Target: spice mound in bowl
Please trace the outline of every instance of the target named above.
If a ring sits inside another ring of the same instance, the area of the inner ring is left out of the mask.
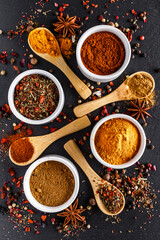
[[[17,110],[17,111],[25,117],[29,119],[35,120],[39,120],[44,119],[50,116],[55,110],[58,104],[59,100],[59,93],[58,89],[56,85],[52,80],[45,76],[38,74],[33,74],[23,77],[23,78],[16,86],[14,96],[14,103]]]
[[[30,186],[31,192],[33,196],[37,201],[43,205],[52,207],[59,206],[63,204],[70,198],[73,193],[75,186],[74,178],[72,173],[70,169],[62,163],[54,161],[46,161],[37,166],[33,171],[30,178]]]
[[[124,63],[125,55],[125,49],[123,44],[119,37],[118,37],[113,33],[105,31],[106,32],[98,32],[94,33],[87,38],[84,42],[81,48],[81,58],[84,65],[88,70],[95,74],[100,75],[108,75],[114,73],[118,70],[119,70],[123,63]]]
[[[106,162],[113,165],[120,165],[125,163],[131,160],[137,153],[139,149],[141,139],[140,138],[139,130],[137,128],[133,123],[125,119],[121,118],[113,118],[103,123],[99,128],[96,133],[95,138],[95,147],[97,152],[102,159]]]

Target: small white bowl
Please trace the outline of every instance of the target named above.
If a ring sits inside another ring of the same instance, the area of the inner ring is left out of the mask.
[[[131,166],[139,160],[143,154],[146,146],[146,138],[145,133],[142,127],[137,120],[127,115],[123,114],[114,114],[105,117],[99,121],[98,122],[94,127],[91,133],[90,140],[90,142],[91,150],[95,158],[102,164],[107,167],[115,169],[120,169],[127,168]],[[123,164],[119,165],[114,165],[110,164],[103,160],[97,152],[95,146],[95,136],[97,131],[102,124],[107,121],[115,118],[121,118],[125,119],[129,121],[135,125],[139,131],[141,140],[138,152],[137,153],[131,160]]]
[[[103,82],[103,83],[111,81],[119,77],[129,64],[131,56],[131,47],[129,42],[127,38],[124,33],[115,27],[107,25],[99,25],[89,29],[85,32],[83,34],[79,40],[77,46],[76,51],[76,55],[77,61],[79,68],[84,75],[85,76],[91,80],[97,82]],[[81,56],[81,48],[85,40],[92,34],[98,32],[103,32],[105,31],[110,32],[116,35],[122,42],[124,46],[125,50],[125,57],[124,62],[120,68],[120,69],[115,72],[115,73],[107,75],[98,75],[91,72],[85,67],[82,61]]]
[[[24,192],[27,199],[33,207],[43,212],[53,213],[62,211],[63,210],[72,204],[76,198],[79,190],[79,176],[78,172],[76,168],[71,161],[64,157],[59,155],[48,155],[46,156],[41,158],[34,162],[28,169],[25,174],[23,182]],[[38,165],[47,161],[56,161],[61,163],[68,167],[72,173],[74,177],[75,185],[73,193],[71,196],[64,204],[54,207],[47,206],[43,205],[36,200],[33,196],[30,189],[30,178],[33,171]]]
[[[8,102],[11,110],[16,117],[22,121],[29,124],[37,125],[41,124],[45,124],[56,118],[59,115],[63,108],[64,104],[64,99],[65,99],[63,90],[61,85],[57,78],[50,73],[46,71],[38,69],[31,69],[33,70],[29,70],[25,71],[17,76],[13,81],[10,86],[8,93]],[[24,116],[18,112],[15,106],[14,101],[14,97],[15,89],[17,85],[22,79],[23,78],[28,75],[32,75],[33,74],[39,74],[49,78],[51,80],[55,83],[58,89],[59,93],[59,101],[57,106],[55,110],[50,116],[46,118],[41,120],[37,120],[29,119]]]

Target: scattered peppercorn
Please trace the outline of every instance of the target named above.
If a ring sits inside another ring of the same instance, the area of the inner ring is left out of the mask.
[[[140,36],[140,40],[142,41],[146,38],[144,36]]]
[[[30,62],[32,65],[36,65],[38,61],[34,56],[33,58],[31,58]]]
[[[95,206],[96,204],[96,200],[93,198],[92,197],[89,201],[89,203],[91,206]]]
[[[152,151],[153,149],[154,151],[155,147],[154,145],[150,145],[149,147]]]
[[[6,71],[5,70],[1,70],[0,74],[3,76],[6,75]]]

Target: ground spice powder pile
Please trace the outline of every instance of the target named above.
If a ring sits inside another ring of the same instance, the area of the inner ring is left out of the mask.
[[[128,161],[134,157],[138,151],[139,150],[140,138],[139,132],[137,128],[132,123],[125,119],[118,118],[114,118],[107,121],[99,127],[95,136],[95,146],[98,153],[102,159],[110,164],[117,165],[122,164]]]
[[[53,161],[48,161],[42,163],[34,169],[34,170],[31,175],[30,180],[30,185],[31,191],[35,199],[40,203],[46,206],[57,206],[61,205],[67,201],[71,196],[73,192],[75,184],[73,175],[69,168],[67,167],[63,164],[59,162]]]
[[[152,91],[153,87],[153,83],[151,79],[146,76],[141,74],[136,74],[138,75],[134,75],[131,79],[130,77],[126,82],[129,88],[134,95],[138,98],[140,98],[148,96]]]
[[[32,144],[30,142],[28,138],[22,138],[18,140],[14,142],[13,142],[10,148],[10,154],[13,160],[18,163],[21,163],[29,161],[32,157],[34,152],[34,148]]]
[[[113,73],[117,71],[122,65],[124,61],[125,57],[125,51],[124,46],[122,42],[115,34],[108,32],[97,32],[88,37],[83,44],[81,50],[81,55],[82,61],[85,66],[87,69],[95,74],[102,75],[108,75]]]
[[[40,29],[38,28],[34,30],[29,34],[29,41],[31,46],[36,52],[41,53],[47,53],[52,56],[59,56],[61,54],[60,51],[57,41],[53,34],[52,34],[48,31],[44,30],[46,29]]]

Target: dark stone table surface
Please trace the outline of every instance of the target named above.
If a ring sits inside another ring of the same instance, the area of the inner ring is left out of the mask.
[[[155,107],[150,111],[152,118],[147,119],[148,124],[145,130],[147,137],[151,139],[156,149],[153,151],[146,149],[140,161],[145,163],[149,162],[157,166],[157,171],[152,173],[150,179],[153,183],[155,190],[158,191],[160,186],[159,180],[160,170],[160,164],[159,160],[160,156],[159,146],[160,132],[160,117],[159,104],[160,74],[155,71],[160,68],[160,62],[159,58],[160,54],[160,26],[159,22],[160,10],[160,0],[154,0],[150,1],[146,0],[120,1],[111,4],[108,0],[99,0],[89,1],[99,5],[98,9],[91,7],[89,8],[94,10],[94,14],[90,15],[83,5],[81,0],[58,0],[59,7],[63,3],[68,3],[71,5],[65,10],[65,14],[68,13],[72,16],[76,15],[84,19],[87,15],[89,18],[82,28],[83,32],[89,28],[100,23],[97,18],[101,14],[106,10],[109,12],[104,16],[111,21],[117,22],[124,27],[131,26],[127,19],[134,17],[131,13],[132,8],[138,13],[145,11],[149,13],[147,16],[147,23],[139,22],[139,25],[143,25],[143,28],[133,35],[132,45],[138,42],[141,43],[141,51],[147,54],[146,58],[141,57],[136,55],[135,59],[131,61],[125,72],[115,82],[114,88],[120,85],[121,80],[126,75],[141,70],[147,71],[155,77],[157,99]],[[145,211],[141,213],[137,210],[124,210],[120,215],[120,223],[114,223],[110,221],[105,222],[106,216],[100,212],[97,206],[92,209],[91,214],[86,213],[87,223],[91,225],[90,229],[80,233],[78,239],[119,240],[147,240],[160,239],[159,216],[159,204],[157,204],[153,213],[154,216],[150,219]],[[56,21],[56,17],[54,13],[57,9],[54,5],[54,1],[50,0],[46,3],[45,1],[40,1],[45,4],[43,8],[37,1],[29,0],[0,0],[0,28],[4,31],[0,38],[0,52],[8,50],[9,54],[13,48],[20,55],[16,63],[19,67],[19,62],[25,52],[28,56],[31,51],[27,52],[28,47],[26,39],[26,34],[21,38],[18,36],[11,40],[7,39],[7,31],[13,29],[22,20],[23,16],[35,15],[35,20],[41,26],[43,24],[53,30],[52,23]],[[8,222],[8,216],[0,214],[0,239],[5,240],[9,239],[13,240],[22,239],[46,240],[57,239],[61,239],[62,235],[57,232],[54,225],[53,226],[49,220],[45,229],[40,229],[40,234],[36,235],[33,230],[29,233],[25,234],[22,228],[14,229],[14,222]],[[62,72],[47,62],[42,59],[38,58],[38,63],[36,67],[45,70],[53,69],[55,75],[61,83],[65,93],[65,105],[63,111],[71,118],[75,117],[71,109],[67,108],[68,104],[76,105],[79,98],[75,90],[69,87],[69,82]],[[9,86],[17,74],[10,62],[6,65],[0,64],[0,70],[4,69],[8,72],[6,76],[0,76],[0,104],[1,106],[7,102],[7,94]],[[56,142],[46,149],[42,156],[53,153],[62,155],[67,157],[73,162],[69,157],[63,148],[64,143],[71,138],[76,138],[80,140],[82,135],[90,131],[95,123],[92,120],[92,126],[80,132],[64,138]],[[0,180],[1,186],[9,178],[8,171],[8,167],[14,167],[19,177],[23,175],[28,167],[23,167],[13,166],[8,157],[1,157],[0,168],[1,169]],[[93,195],[91,187],[85,175],[79,167],[75,164],[80,175],[80,193],[84,192],[80,198],[80,204],[86,206],[89,200]],[[94,158],[90,160],[89,139],[87,143],[81,147],[89,163],[93,168],[97,172],[102,170],[102,166]],[[7,132],[13,129],[12,123],[19,123],[19,120],[12,116],[10,120],[1,120],[0,139],[4,134],[3,129]],[[77,68],[75,54],[66,62],[81,79],[85,79]],[[34,135],[44,134],[50,132],[41,126],[31,126]],[[66,119],[61,124],[55,121],[47,125],[50,127],[60,127],[66,124]],[[138,40],[141,35],[145,35],[145,39],[142,43]],[[91,120],[95,116],[100,113],[99,109],[92,114]],[[124,103],[115,103],[121,106],[120,112],[123,112],[123,107]],[[42,9],[41,13],[35,14],[35,9]],[[115,108],[107,106],[110,114]],[[103,8],[106,1],[108,4],[108,9]],[[4,201],[0,199],[0,204],[4,206]],[[42,215],[35,210],[38,217]],[[76,236],[68,238],[76,240]],[[25,66],[21,71],[28,70]],[[117,21],[114,16],[120,16]],[[99,85],[105,88],[106,84]],[[56,217],[56,214],[51,214],[52,217]],[[48,11],[46,15],[42,12]],[[91,81],[86,80],[95,86]],[[130,16],[125,16],[127,12]],[[133,219],[136,215],[137,220]],[[133,167],[129,171],[133,171]]]

